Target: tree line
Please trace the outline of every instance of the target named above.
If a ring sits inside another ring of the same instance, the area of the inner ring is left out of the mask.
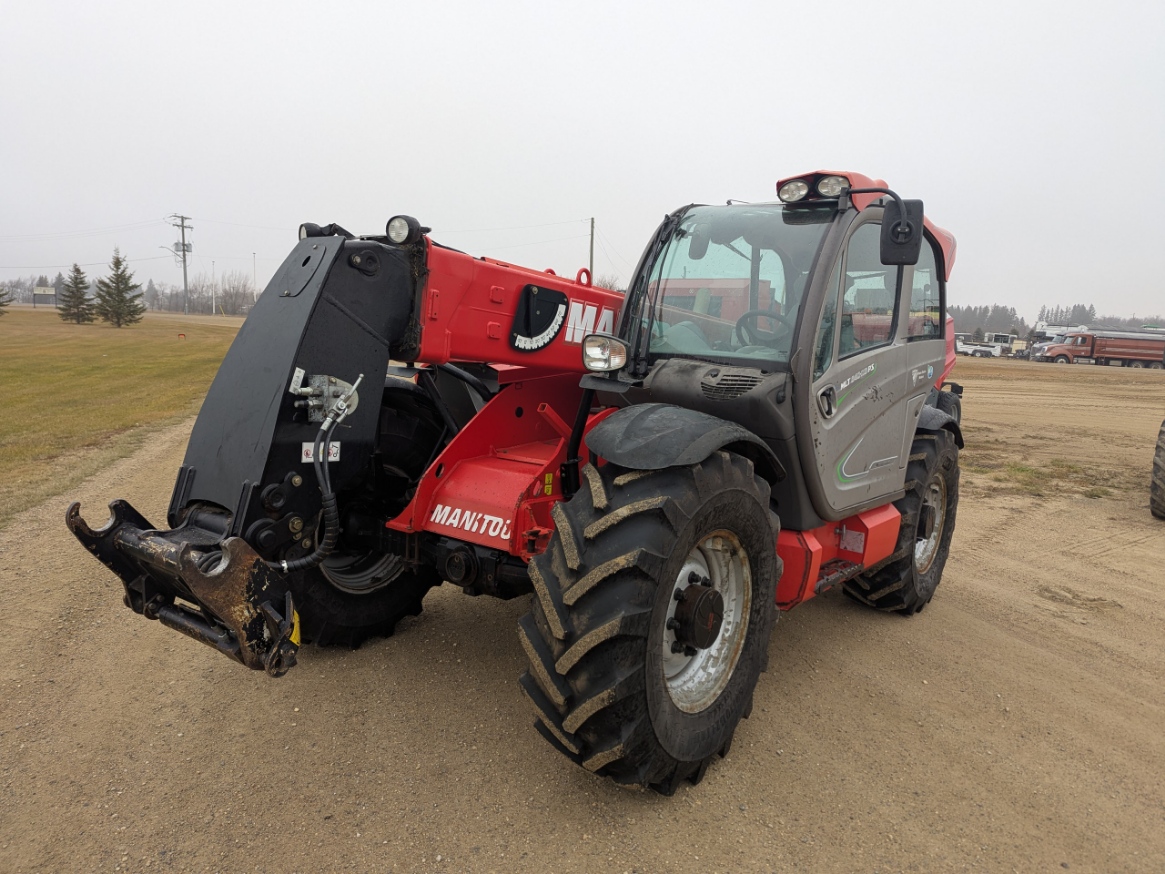
[[[1009,333],[1021,338],[1030,338],[1035,332],[1035,325],[1028,323],[1011,307],[996,304],[980,306],[948,306],[948,314],[954,318],[956,332],[970,334],[980,338],[987,333]],[[1075,304],[1070,306],[1041,306],[1037,321],[1053,325],[1070,326],[1086,325],[1093,328],[1136,329],[1147,323],[1165,327],[1165,318],[1160,315],[1124,317],[1110,315],[1098,315],[1094,305]]]
[[[81,324],[101,320],[118,327],[139,322],[147,309],[163,311],[235,315],[247,312],[256,299],[255,287],[251,277],[242,271],[231,271],[216,279],[197,273],[188,284],[188,292],[179,286],[149,280],[144,288],[134,280],[134,275],[128,268],[128,261],[115,249],[108,276],[90,279],[76,263],[66,275],[59,272],[51,282],[45,273],[0,282],[0,317],[12,302],[34,303],[35,288],[51,288],[55,293],[57,310],[63,321]]]

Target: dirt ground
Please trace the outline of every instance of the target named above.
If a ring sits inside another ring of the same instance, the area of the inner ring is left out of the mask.
[[[729,757],[671,798],[622,789],[571,766],[538,737],[515,679],[525,664],[514,626],[525,604],[468,598],[447,585],[429,595],[423,616],[403,623],[397,635],[352,652],[308,648],[287,678],[272,681],[123,608],[116,579],[87,555],[63,527],[64,497],[30,509],[0,533],[0,872],[128,871],[227,872],[427,871],[850,872],[1020,871],[1153,872],[1165,870],[1165,527],[1148,512],[1148,480],[1154,441],[1165,410],[1165,375],[1154,371],[961,360],[955,378],[966,387],[963,490],[951,555],[938,595],[924,613],[911,619],[868,612],[832,591],[780,618],[752,717],[742,724]],[[87,481],[75,496],[95,523],[109,498],[123,496],[161,523],[189,425],[161,433],[142,450]]]

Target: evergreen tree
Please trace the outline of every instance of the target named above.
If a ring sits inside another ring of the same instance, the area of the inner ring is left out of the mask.
[[[80,324],[93,322],[95,318],[95,304],[87,297],[88,279],[78,265],[74,264],[68,279],[64,281],[62,288],[58,295],[58,314],[63,321]]]
[[[111,274],[107,279],[97,279],[96,314],[103,320],[118,328],[141,321],[145,308],[141,301],[140,284],[133,282],[133,275],[128,269],[128,262],[120,254],[116,247],[110,264]]]
[[[0,316],[6,315],[6,309],[12,302],[12,298],[10,290],[5,287],[0,287]]]

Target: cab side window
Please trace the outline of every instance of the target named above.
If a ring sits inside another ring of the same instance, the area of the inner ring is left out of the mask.
[[[941,295],[941,278],[938,271],[934,243],[928,238],[924,238],[919,260],[913,272],[910,314],[907,335],[907,340],[932,339],[942,337],[943,325]]]
[[[815,352],[813,379],[816,380],[822,376],[827,368],[833,363],[834,339],[837,318],[837,305],[840,289],[840,271],[835,268],[830,287],[830,291],[826,299],[814,346]]]
[[[871,222],[859,226],[851,236],[847,246],[840,314],[841,324],[838,357],[843,358],[867,349],[889,343],[893,336],[900,272],[898,267],[883,265],[880,259],[880,224]]]

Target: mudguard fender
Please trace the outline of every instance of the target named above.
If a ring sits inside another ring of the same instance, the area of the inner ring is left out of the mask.
[[[945,429],[952,433],[959,449],[964,449],[964,441],[959,424],[949,415],[936,407],[926,403],[921,410],[916,430],[932,432]]]
[[[624,467],[642,470],[657,470],[675,466],[687,466],[704,460],[720,449],[728,449],[752,460],[757,473],[771,484],[784,479],[787,473],[770,447],[758,436],[740,425],[700,412],[666,404],[650,403],[627,407],[607,417],[587,434],[586,441],[589,449],[603,458]]]

